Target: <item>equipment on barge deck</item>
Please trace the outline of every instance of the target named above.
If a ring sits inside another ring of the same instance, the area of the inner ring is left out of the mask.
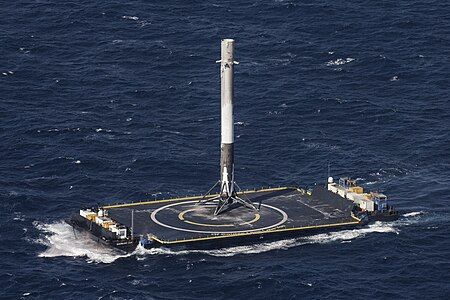
[[[398,219],[399,215],[393,206],[389,204],[387,196],[385,194],[377,192],[370,192],[366,193],[362,187],[357,185],[355,180],[353,180],[347,177],[340,178],[338,183],[335,183],[333,177],[328,177],[327,188],[330,191],[341,196],[342,197],[354,202],[358,206],[361,211],[367,212],[370,220],[374,221],[378,220],[383,221],[389,221]]]

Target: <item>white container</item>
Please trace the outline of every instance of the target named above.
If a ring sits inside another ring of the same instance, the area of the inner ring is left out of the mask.
[[[125,239],[127,236],[127,229],[125,228],[117,228],[117,232],[116,233],[119,239]]]
[[[90,215],[95,214],[94,212],[91,211],[93,210],[87,209],[86,210],[80,209],[80,215],[85,218],[87,218],[89,214]]]
[[[117,234],[118,233],[118,229],[116,224],[112,224],[109,226],[109,230],[112,232]]]

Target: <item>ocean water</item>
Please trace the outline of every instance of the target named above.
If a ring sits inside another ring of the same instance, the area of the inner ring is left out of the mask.
[[[326,1],[141,1],[34,1],[3,1],[0,17],[0,299],[241,299],[448,299],[450,288],[450,26],[450,4],[446,1]],[[82,234],[77,235],[62,221],[82,206],[204,193],[218,178],[219,155],[220,80],[218,63],[221,38],[235,38],[238,65],[235,69],[236,179],[245,188],[298,184],[306,187],[326,180],[328,161],[335,177],[351,175],[367,188],[385,192],[402,213],[401,219],[393,223],[378,222],[365,228],[246,246],[207,250],[138,249],[127,256],[96,244]]]

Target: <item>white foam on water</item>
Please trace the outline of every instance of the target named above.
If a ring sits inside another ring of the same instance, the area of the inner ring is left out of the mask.
[[[219,257],[228,257],[238,255],[256,254],[276,250],[286,250],[290,248],[304,245],[319,244],[325,244],[335,242],[342,242],[347,243],[354,239],[363,237],[372,233],[392,233],[399,234],[399,229],[397,228],[400,224],[396,222],[377,222],[366,227],[358,229],[340,231],[313,235],[308,237],[303,237],[256,244],[244,246],[239,246],[223,248],[211,250],[174,250],[166,248],[153,248],[149,249],[139,248],[135,253],[139,255],[177,255],[202,254]],[[409,225],[407,224],[401,224],[402,225]]]
[[[406,213],[401,216],[405,217],[414,217],[420,215],[424,213],[424,211],[417,211],[419,212],[414,212]]]
[[[376,222],[374,223],[362,228],[350,230],[346,230],[334,232],[319,234],[311,236],[306,238],[311,244],[321,244],[334,242],[339,241],[350,241],[357,238],[363,237],[371,233],[392,233],[399,234],[399,230],[396,226],[395,222],[390,223],[382,222]]]
[[[146,249],[142,248],[138,248],[136,251],[137,254],[142,255],[179,255],[198,254],[202,254],[219,257],[227,257],[234,256],[240,254],[255,254],[270,251],[272,250],[285,249],[295,246],[296,242],[296,239],[290,239],[286,240],[283,240],[265,243],[243,246],[239,246],[231,247],[209,250],[174,250],[167,248],[162,247]]]
[[[38,257],[58,257],[62,256],[71,257],[86,257],[88,262],[107,263],[111,263],[120,258],[131,256],[134,253],[126,254],[122,254],[114,249],[105,246],[91,239],[90,238],[87,233],[74,232],[73,228],[68,224],[62,221],[49,224],[34,222],[34,226],[42,233],[39,239],[34,241],[48,247],[43,252],[39,253]]]
[[[133,20],[137,21],[135,20],[139,20],[139,17],[135,16],[129,16],[125,15],[121,17],[124,19]]]
[[[398,76],[394,76],[389,80],[392,81],[398,81],[399,79],[399,77]]]
[[[365,185],[372,185],[378,183],[377,181],[373,181],[369,182],[366,182]]]
[[[326,63],[327,66],[337,66],[346,64],[355,60],[354,58],[339,58],[335,60],[331,60]]]

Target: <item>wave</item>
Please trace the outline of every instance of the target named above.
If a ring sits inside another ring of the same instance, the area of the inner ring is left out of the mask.
[[[238,255],[256,254],[276,250],[286,250],[295,247],[313,244],[325,244],[338,241],[344,242],[348,242],[356,238],[362,237],[369,233],[399,233],[398,229],[386,223],[378,222],[361,229],[348,230],[319,234],[307,237],[295,238],[243,246],[229,247],[211,250],[174,250],[162,247],[148,249],[140,248],[137,252],[141,255],[145,254],[150,255],[178,255],[199,254],[203,254],[218,257],[228,257]]]
[[[276,250],[284,250],[305,245],[318,244],[325,244],[337,242],[344,243],[349,243],[355,239],[362,238],[372,233],[395,234],[400,234],[400,227],[410,225],[419,222],[419,216],[425,213],[424,211],[405,213],[402,219],[394,222],[376,222],[363,228],[318,234],[306,237],[294,238],[243,246],[238,246],[209,250],[179,250],[162,247],[146,249],[139,246],[131,253],[123,254],[112,248],[107,247],[92,240],[87,233],[74,232],[71,226],[61,221],[49,224],[35,222],[35,227],[42,233],[40,238],[34,241],[48,247],[44,251],[39,254],[39,257],[58,257],[62,256],[71,257],[86,257],[88,262],[101,263],[111,263],[118,259],[128,257],[134,257],[138,260],[144,260],[147,256],[164,255],[182,256],[183,255],[200,254],[218,257],[228,257],[238,255],[256,254]]]
[[[399,77],[398,76],[394,76],[389,80],[392,81],[398,81],[399,79]]]
[[[417,211],[419,212],[414,212],[406,213],[401,216],[405,217],[414,217],[419,215],[424,214],[424,211]]]
[[[325,64],[328,66],[335,66],[342,65],[346,64],[355,60],[354,58],[337,58],[339,59],[329,61]]]
[[[87,233],[75,232],[70,225],[62,221],[49,224],[46,224],[38,222],[34,222],[34,226],[42,233],[40,237],[34,241],[47,247],[43,252],[39,253],[38,257],[59,257],[63,256],[70,257],[86,257],[88,262],[105,263],[111,263],[120,258],[131,256],[134,253],[126,254],[122,254],[116,250],[105,246],[91,239],[90,238]]]
[[[121,19],[135,20],[135,21],[139,20],[139,17],[135,16],[129,16],[125,15],[121,17],[123,18]]]

